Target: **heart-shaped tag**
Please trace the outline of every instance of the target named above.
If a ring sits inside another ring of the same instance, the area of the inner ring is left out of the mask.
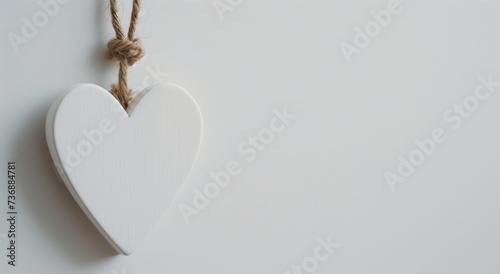
[[[123,109],[118,101],[106,90],[98,86],[90,84],[79,84],[67,93],[58,98],[49,111],[46,126],[46,133],[49,150],[61,178],[78,204],[97,228],[118,252],[127,255],[131,254],[150,232],[166,210],[190,171],[199,151],[202,133],[202,120],[200,110],[195,100],[184,89],[172,84],[161,84],[139,93],[131,102],[127,110]]]

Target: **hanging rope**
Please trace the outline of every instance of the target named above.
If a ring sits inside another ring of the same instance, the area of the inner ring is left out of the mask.
[[[144,55],[144,51],[138,38],[134,38],[134,33],[136,28],[136,24],[140,8],[140,0],[134,0],[133,5],[130,23],[127,36],[124,35],[117,12],[116,4],[116,0],[110,0],[110,8],[112,24],[116,34],[116,37],[110,40],[107,45],[109,52],[108,59],[116,60],[120,63],[118,79],[118,83],[111,85],[111,93],[120,103],[125,110],[132,98],[132,90],[128,88],[127,72],[128,66],[130,66],[141,59]]]

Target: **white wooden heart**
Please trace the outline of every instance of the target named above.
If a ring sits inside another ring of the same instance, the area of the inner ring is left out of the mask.
[[[46,124],[46,133],[48,146],[55,165],[61,178],[76,201],[88,217],[108,241],[120,254],[130,255],[150,232],[166,210],[190,171],[197,156],[201,144],[202,128],[201,112],[195,100],[184,89],[172,84],[161,84],[150,88],[138,94],[132,101],[126,112],[110,93],[101,87],[90,84],[79,84],[58,98],[49,111]]]

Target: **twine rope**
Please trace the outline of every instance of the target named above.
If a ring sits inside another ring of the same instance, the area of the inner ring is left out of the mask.
[[[138,38],[134,38],[134,34],[140,8],[140,0],[134,0],[133,5],[130,23],[127,37],[123,32],[117,11],[116,0],[110,0],[110,8],[112,24],[116,34],[116,37],[110,40],[107,45],[109,59],[119,61],[120,67],[119,65],[118,83],[116,83],[111,85],[111,92],[116,99],[117,99],[125,110],[127,108],[132,98],[132,90],[128,87],[127,72],[128,66],[132,66],[136,62],[140,60],[144,55],[144,51]]]

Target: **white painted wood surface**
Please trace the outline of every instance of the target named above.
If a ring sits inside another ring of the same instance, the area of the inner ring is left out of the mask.
[[[130,255],[146,237],[164,213],[192,168],[200,147],[202,134],[202,119],[200,110],[196,102],[184,89],[172,84],[163,84],[152,87],[138,94],[125,111],[110,93],[101,87],[90,84],[79,84],[58,98],[51,108],[47,117],[46,132],[49,149],[60,176],[79,205],[93,223],[110,243],[120,254]]]

